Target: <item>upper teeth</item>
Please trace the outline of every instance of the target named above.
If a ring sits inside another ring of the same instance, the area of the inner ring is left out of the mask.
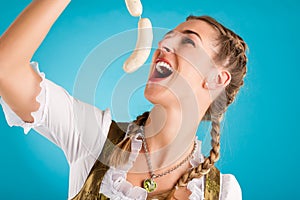
[[[161,61],[156,63],[156,68],[158,72],[163,74],[162,66],[163,67],[164,67],[170,71],[173,72],[173,70],[169,64],[165,62]]]

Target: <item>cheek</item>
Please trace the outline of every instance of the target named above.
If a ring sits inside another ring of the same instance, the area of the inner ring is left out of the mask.
[[[183,50],[179,52],[178,51],[178,56],[179,56],[182,63],[182,66],[187,66],[183,68],[188,68],[188,70],[194,73],[196,73],[202,77],[205,77],[205,74],[210,70],[213,65],[210,58],[203,49],[199,48],[200,49],[195,49],[187,48]]]
[[[204,66],[202,70],[201,67],[197,66],[186,60],[182,60],[180,63],[180,70],[179,74],[184,78],[186,82],[193,86],[201,84],[201,83],[204,78],[204,74],[203,72],[205,68]]]

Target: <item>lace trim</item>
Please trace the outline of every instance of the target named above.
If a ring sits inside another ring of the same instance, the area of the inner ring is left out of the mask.
[[[137,157],[139,152],[142,147],[142,139],[141,141],[142,134],[142,130],[138,127],[132,123],[127,127],[126,137],[130,137],[133,133],[135,135],[132,137],[131,154],[128,163],[120,169],[118,169],[111,167],[106,173],[104,177],[100,188],[100,192],[112,199],[122,199],[131,200],[133,199],[144,200],[147,198],[147,194],[146,190],[138,186],[134,186],[126,180],[127,172],[132,166]],[[203,199],[204,195],[203,186],[203,177],[198,179],[194,179],[188,183],[187,187],[192,193],[188,199],[195,200]],[[205,159],[201,153],[201,142],[196,137],[197,143],[196,150],[193,155],[190,161],[191,166],[194,167],[198,166]]]
[[[203,200],[204,198],[204,178],[202,177],[200,178],[195,178],[190,181],[187,186],[187,190],[188,189],[193,193],[189,196],[189,200]]]
[[[147,191],[142,188],[137,186],[133,186],[131,183],[126,180],[126,176],[127,172],[133,165],[134,161],[135,161],[142,146],[142,142],[140,138],[142,134],[140,129],[134,130],[135,134],[132,138],[131,148],[131,152],[128,163],[126,165],[119,169],[112,167],[107,171],[103,179],[100,189],[100,193],[102,193],[106,196],[110,197],[112,199],[133,200],[131,199],[144,200],[147,196]],[[132,134],[132,128],[135,128],[133,124],[130,124],[127,130],[126,137],[129,137],[129,134]]]
[[[40,71],[37,62],[31,62],[30,64],[32,68],[36,71],[42,79],[40,83],[41,90],[39,94],[37,95],[36,100],[40,105],[38,110],[33,112],[31,112],[31,116],[33,117],[34,121],[33,123],[24,122],[8,105],[2,98],[0,98],[0,102],[3,108],[4,114],[8,124],[10,127],[15,126],[19,126],[23,128],[24,129],[24,133],[26,134],[33,128],[42,124],[45,119],[45,107],[47,107],[47,102],[46,83],[45,74],[41,72]]]

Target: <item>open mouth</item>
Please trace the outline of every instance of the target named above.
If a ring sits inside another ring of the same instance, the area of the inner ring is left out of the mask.
[[[154,71],[151,77],[152,81],[154,79],[158,80],[163,79],[168,77],[172,74],[174,70],[173,69],[170,65],[170,64],[164,61],[160,60],[157,62],[156,62]]]

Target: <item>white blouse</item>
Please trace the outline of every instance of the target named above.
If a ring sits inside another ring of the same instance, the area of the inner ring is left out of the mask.
[[[111,122],[111,115],[109,109],[103,111],[93,106],[80,101],[72,97],[66,90],[45,78],[45,74],[39,71],[38,63],[32,61],[31,65],[36,72],[42,77],[41,88],[41,92],[36,98],[40,105],[39,109],[35,112],[31,113],[34,119],[34,123],[26,123],[19,118],[5,102],[1,97],[0,100],[7,122],[9,126],[22,126],[26,135],[32,128],[62,149],[68,161],[70,167],[69,178],[69,195],[68,199],[72,199],[81,189],[93,165],[100,154],[107,136]],[[114,200],[133,200],[137,199],[142,200],[146,199],[147,193],[143,188],[134,186],[126,180],[126,176],[127,172],[132,166],[142,145],[141,141],[138,137],[136,134],[132,141],[132,152],[128,162],[124,169],[120,170],[111,167],[104,176],[99,193],[100,192]],[[221,174],[221,191],[220,200],[238,200],[242,199],[241,189],[235,177],[230,174]],[[191,191],[190,200],[200,200],[204,199],[204,178],[194,179],[188,183],[187,188]],[[201,142],[197,140],[197,149],[189,163],[194,167],[198,165],[203,161],[203,156],[201,153]]]

